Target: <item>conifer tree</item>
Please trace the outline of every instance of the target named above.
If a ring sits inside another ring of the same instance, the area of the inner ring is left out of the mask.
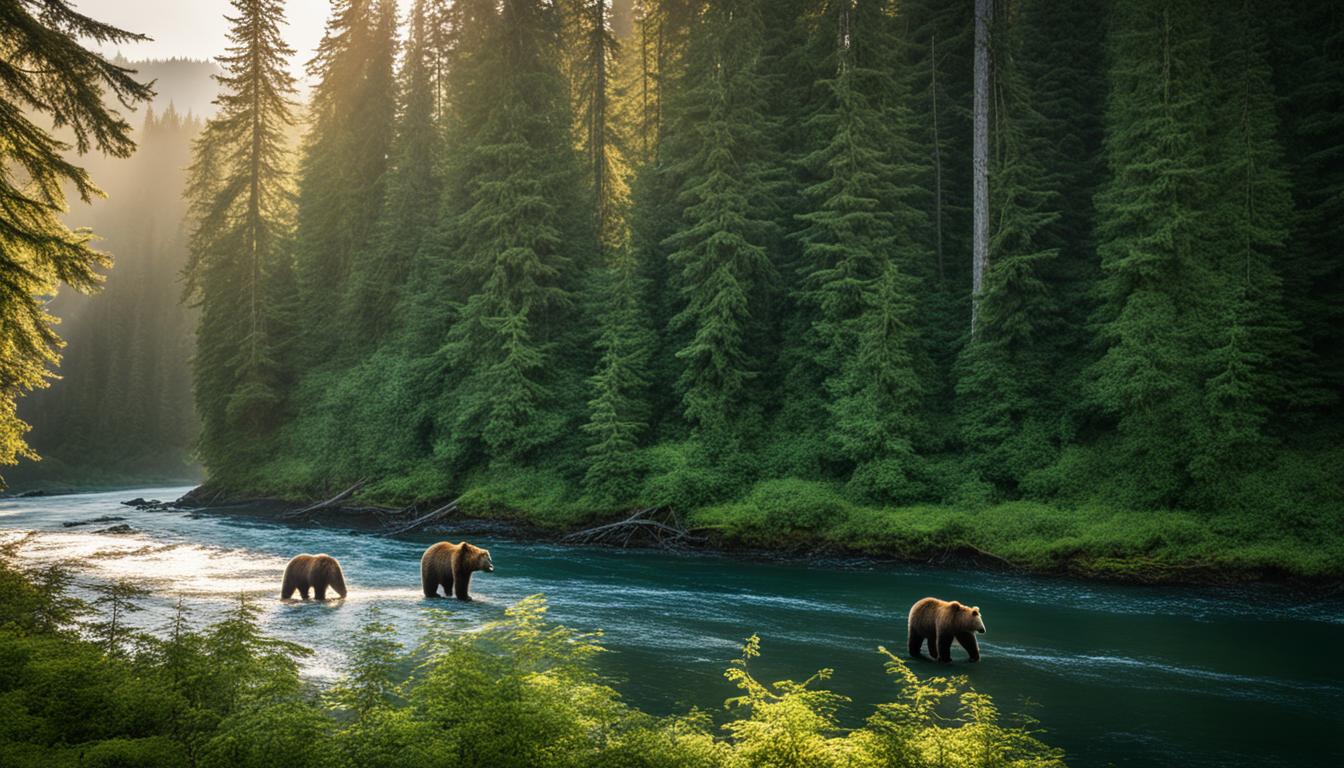
[[[286,328],[272,292],[276,276],[288,273],[286,252],[292,217],[293,201],[287,166],[286,133],[293,123],[291,97],[295,87],[285,59],[293,53],[281,40],[282,9],[276,0],[233,0],[229,52],[220,58],[218,114],[208,122],[197,140],[188,188],[192,216],[191,257],[185,273],[186,295],[201,305],[194,365],[195,398],[201,422],[200,455],[214,471],[227,474],[232,458],[275,425],[284,397],[278,346],[293,329]]]
[[[334,0],[326,31],[308,70],[316,82],[309,104],[309,126],[300,167],[295,266],[301,297],[305,365],[333,360],[333,353],[346,348],[341,332],[358,333],[349,323],[332,323],[330,318],[347,300],[358,254],[365,254],[384,200],[387,166],[392,143],[397,89],[393,71],[396,48],[396,13],[394,0]],[[359,264],[360,269],[377,269],[377,262]]]
[[[817,105],[805,123],[813,149],[801,161],[812,177],[804,191],[804,213],[799,214],[802,282],[801,297],[808,322],[809,355],[821,372],[831,418],[828,438],[851,464],[887,458],[872,431],[886,427],[906,430],[886,437],[907,457],[914,439],[918,391],[908,313],[915,284],[909,275],[928,259],[923,237],[928,222],[920,190],[911,183],[919,168],[908,89],[898,70],[899,52],[890,6],[881,0],[832,0],[826,3],[809,48],[822,64]],[[876,371],[869,367],[888,363],[907,367],[902,371]],[[893,384],[870,386],[862,380],[871,375]],[[871,414],[877,421],[866,422],[860,414]]]
[[[1101,356],[1089,369],[1092,395],[1104,411],[1115,419],[1124,474],[1135,486],[1134,502],[1146,504],[1174,503],[1187,488],[1186,465],[1194,453],[1193,441],[1202,433],[1203,392],[1200,368],[1191,361],[1202,359],[1219,282],[1208,210],[1215,173],[1207,151],[1207,133],[1214,124],[1209,27],[1199,4],[1172,5],[1148,0],[1128,0],[1118,6],[1109,32],[1110,86],[1106,115],[1105,157],[1112,176],[1097,196],[1099,251],[1104,274],[1099,285],[1101,304],[1096,317]]]
[[[633,498],[639,465],[636,451],[640,439],[648,429],[649,414],[647,405],[648,367],[653,341],[641,299],[644,293],[635,262],[627,247],[622,247],[614,252],[614,262],[603,270],[597,293],[603,298],[605,309],[601,317],[597,348],[601,355],[590,382],[594,395],[589,402],[589,419],[583,428],[592,441],[589,446],[585,486],[594,496],[614,501]]]
[[[76,13],[68,4],[21,0],[9,3],[0,18],[0,177],[0,321],[0,463],[13,465],[19,456],[35,458],[23,438],[28,426],[16,415],[17,399],[25,393],[47,385],[61,345],[44,298],[54,293],[61,282],[84,293],[96,290],[102,279],[97,269],[110,266],[110,257],[91,247],[92,233],[71,229],[60,220],[70,188],[86,203],[101,193],[84,169],[65,157],[69,149],[84,154],[94,149],[114,157],[128,157],[135,148],[129,123],[105,100],[109,95],[128,109],[154,95],[150,87],[133,79],[134,72],[107,61],[84,46],[84,40],[103,45],[133,42],[146,38]],[[73,145],[53,136],[33,121],[40,116],[73,135]]]
[[[1344,390],[1344,253],[1338,245],[1344,238],[1344,125],[1344,8],[1336,3],[1316,3],[1305,0],[1268,0],[1254,4],[1253,11],[1266,19],[1270,30],[1273,77],[1279,107],[1280,141],[1291,180],[1296,213],[1292,220],[1291,243],[1279,259],[1286,309],[1306,348],[1306,358],[1289,363],[1292,377],[1315,388],[1302,404],[1331,409],[1327,413],[1337,414]],[[1321,419],[1308,417],[1306,424],[1320,424]]]
[[[438,36],[441,10],[438,0],[417,0],[411,12],[400,78],[400,104],[386,187],[386,198],[373,240],[355,261],[350,286],[350,298],[346,310],[353,323],[350,343],[368,346],[376,345],[398,322],[398,313],[393,311],[402,300],[406,282],[424,238],[433,229],[440,203],[441,176],[438,166],[443,142],[436,122],[439,116]]]
[[[460,452],[481,450],[487,458],[514,461],[559,438],[575,413],[561,406],[560,391],[578,385],[589,361],[578,352],[575,295],[595,244],[584,198],[574,193],[584,186],[570,132],[569,88],[559,64],[560,22],[555,7],[537,0],[507,0],[494,18],[481,16],[470,23],[481,25],[479,46],[458,53],[471,59],[458,74],[463,89],[454,107],[460,118],[447,184],[456,190],[447,200],[449,223],[437,252],[454,261],[453,282],[466,291],[444,349],[453,380],[445,430]],[[464,26],[463,35],[477,33]]]
[[[775,173],[769,154],[768,124],[764,109],[764,80],[761,66],[760,9],[756,0],[723,0],[709,3],[693,30],[675,103],[674,146],[669,146],[673,173],[681,180],[676,202],[682,213],[679,228],[664,241],[673,251],[668,257],[683,302],[670,327],[678,337],[683,417],[706,433],[732,438],[736,430],[731,422],[752,407],[749,387],[761,364],[759,344],[769,315],[763,299],[775,274],[769,247],[777,236],[772,193]]]
[[[1282,308],[1282,281],[1276,269],[1287,244],[1293,217],[1291,191],[1278,140],[1276,106],[1261,20],[1248,1],[1219,15],[1218,39],[1223,41],[1216,63],[1219,136],[1211,137],[1213,151],[1218,153],[1216,196],[1209,210],[1218,239],[1219,312],[1212,330],[1213,348],[1205,364],[1207,432],[1200,434],[1191,472],[1210,490],[1222,488],[1263,459],[1270,408],[1313,402],[1312,385],[1295,374],[1306,364],[1306,352]]]

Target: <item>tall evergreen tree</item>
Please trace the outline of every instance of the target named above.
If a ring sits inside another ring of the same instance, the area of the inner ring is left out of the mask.
[[[102,281],[97,269],[111,265],[109,257],[91,247],[91,232],[70,229],[58,218],[66,209],[66,190],[71,187],[85,203],[101,193],[85,171],[63,155],[72,148],[82,155],[94,149],[114,157],[127,157],[135,148],[129,123],[104,100],[109,92],[126,109],[153,96],[150,87],[133,79],[134,72],[113,64],[84,47],[83,40],[101,44],[121,44],[146,38],[81,15],[64,3],[21,0],[8,3],[0,19],[0,171],[0,303],[0,464],[13,464],[19,456],[35,457],[23,438],[28,426],[15,414],[19,396],[48,384],[61,342],[43,298],[55,292],[60,282],[85,292],[94,291]],[[37,114],[49,118],[57,128],[67,128],[74,137],[73,145],[54,137],[32,121]]]
[[[768,124],[764,109],[764,78],[761,69],[760,6],[755,0],[725,0],[709,3],[693,30],[676,99],[675,142],[665,150],[672,154],[673,172],[681,181],[677,201],[682,220],[678,229],[666,239],[683,304],[670,325],[678,338],[683,415],[704,432],[731,438],[752,406],[749,385],[760,369],[759,341],[767,329],[769,309],[764,300],[776,271],[769,248],[777,236],[772,191],[776,170],[769,155]]]
[[[1268,0],[1254,5],[1252,11],[1269,21],[1274,84],[1279,107],[1280,139],[1291,180],[1296,214],[1292,221],[1291,243],[1279,260],[1287,311],[1306,346],[1307,357],[1292,366],[1296,378],[1317,388],[1307,399],[1337,414],[1344,390],[1344,253],[1338,245],[1344,238],[1344,105],[1344,8],[1335,3],[1316,3],[1309,0]],[[1323,420],[1309,417],[1309,423],[1320,424]]]
[[[442,149],[442,137],[436,122],[439,118],[438,31],[442,10],[437,0],[417,0],[411,11],[399,86],[400,104],[385,193],[386,197],[373,239],[354,261],[346,311],[353,324],[350,342],[372,348],[396,325],[400,315],[394,310],[403,298],[405,285],[423,241],[434,226],[440,202],[441,178],[438,165]]]
[[[292,219],[293,196],[288,176],[286,133],[293,123],[291,96],[295,89],[285,61],[292,53],[279,36],[284,13],[278,0],[233,0],[228,52],[218,60],[226,73],[216,77],[221,87],[217,115],[208,121],[196,143],[188,190],[194,227],[191,238],[191,257],[185,273],[187,297],[199,302],[201,312],[194,369],[196,405],[201,419],[200,454],[212,471],[224,474],[242,461],[240,451],[258,446],[257,438],[274,426],[285,395],[277,346],[293,330],[283,327],[273,289],[276,276],[288,273],[287,245]]]
[[[1218,15],[1217,36],[1222,43],[1216,67],[1219,136],[1213,137],[1212,150],[1218,154],[1217,196],[1209,205],[1219,248],[1217,268],[1222,284],[1218,298],[1220,314],[1215,319],[1213,348],[1205,362],[1207,431],[1200,435],[1192,471],[1208,490],[1228,488],[1231,481],[1263,460],[1270,409],[1313,401],[1311,385],[1292,374],[1303,367],[1305,352],[1283,309],[1278,267],[1288,241],[1293,215],[1291,192],[1278,139],[1276,107],[1261,19],[1248,2]]]
[[[295,268],[301,297],[304,344],[303,364],[312,365],[331,360],[336,352],[346,348],[339,332],[358,333],[349,323],[332,323],[331,316],[345,303],[356,268],[356,255],[366,254],[384,199],[388,160],[392,146],[397,92],[393,69],[396,50],[396,13],[394,0],[334,0],[326,31],[308,70],[316,83],[309,102],[309,124],[300,169]],[[378,269],[377,264],[360,263],[358,269]]]
[[[1127,0],[1117,8],[1109,33],[1110,76],[1105,153],[1111,177],[1097,197],[1099,249],[1104,275],[1099,285],[1101,302],[1095,321],[1102,355],[1090,368],[1091,390],[1096,402],[1115,420],[1124,475],[1135,485],[1134,503],[1174,503],[1188,488],[1186,467],[1195,450],[1193,442],[1202,432],[1203,392],[1200,368],[1191,362],[1202,359],[1219,284],[1208,210],[1215,173],[1207,149],[1214,116],[1210,57],[1211,29],[1200,4],[1173,5],[1147,0]]]
[[[588,360],[578,352],[575,296],[595,245],[584,197],[573,192],[584,187],[570,132],[569,88],[559,63],[561,21],[554,6],[537,0],[507,0],[493,17],[482,14],[469,23],[482,26],[479,46],[459,51],[465,67],[457,73],[462,90],[455,108],[462,121],[452,152],[447,184],[458,190],[447,198],[447,227],[436,251],[454,264],[453,280],[465,293],[443,352],[452,377],[445,430],[459,457],[482,452],[487,458],[514,461],[559,438],[575,414],[564,407],[562,393],[575,394]]]
[[[799,214],[803,305],[807,308],[810,357],[821,371],[830,415],[829,439],[850,465],[891,458],[890,447],[903,459],[911,459],[920,403],[910,314],[916,282],[910,277],[928,258],[922,235],[928,224],[922,192],[912,182],[920,168],[907,83],[901,77],[894,16],[884,0],[831,0],[825,4],[809,49],[822,64],[817,107],[805,122],[813,149],[802,159],[813,180],[804,190],[805,213]],[[900,370],[876,370],[886,364],[905,366]]]

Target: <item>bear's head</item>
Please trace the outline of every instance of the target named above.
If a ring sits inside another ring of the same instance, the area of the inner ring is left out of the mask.
[[[493,572],[494,568],[492,559],[489,550],[477,547],[463,541],[461,545],[463,553],[467,556],[467,563],[470,570],[476,571]]]
[[[954,600],[949,606],[956,611],[956,622],[958,626],[978,633],[986,633],[986,628],[978,606],[965,606]]]

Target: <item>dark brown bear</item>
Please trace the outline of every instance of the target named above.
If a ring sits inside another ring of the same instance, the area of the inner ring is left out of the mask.
[[[932,597],[926,597],[913,604],[908,617],[908,647],[910,655],[915,658],[921,658],[921,645],[927,640],[931,657],[945,663],[951,661],[951,645],[954,639],[968,652],[970,661],[977,662],[980,656],[975,634],[986,632],[979,608],[965,606],[956,601],[948,602]]]
[[[336,559],[326,554],[311,555],[301,554],[291,559],[286,568],[282,584],[282,600],[288,600],[297,589],[304,600],[308,600],[310,587],[314,592],[317,600],[325,600],[327,588],[331,588],[342,598],[346,597],[347,591],[340,564]]]
[[[439,542],[429,547],[422,556],[421,571],[423,591],[427,597],[438,597],[439,586],[443,587],[443,595],[455,594],[458,600],[470,601],[469,584],[472,573],[476,571],[493,572],[494,568],[489,551],[464,542],[457,544]]]

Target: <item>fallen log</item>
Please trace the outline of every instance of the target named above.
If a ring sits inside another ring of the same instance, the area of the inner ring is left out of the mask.
[[[642,539],[655,546],[667,548],[674,548],[704,541],[704,537],[691,533],[671,509],[652,507],[636,510],[623,520],[604,524],[568,534],[560,539],[561,543],[580,544],[597,544],[617,546],[624,548]],[[661,511],[662,520],[653,518]]]
[[[455,512],[458,508],[460,498],[454,500],[443,506],[409,521],[397,524],[379,533],[380,536],[394,536],[407,533]]]
[[[368,483],[368,479],[362,479],[330,499],[316,503],[298,510],[287,512],[284,516],[288,518],[300,517],[334,507],[352,496]]]

